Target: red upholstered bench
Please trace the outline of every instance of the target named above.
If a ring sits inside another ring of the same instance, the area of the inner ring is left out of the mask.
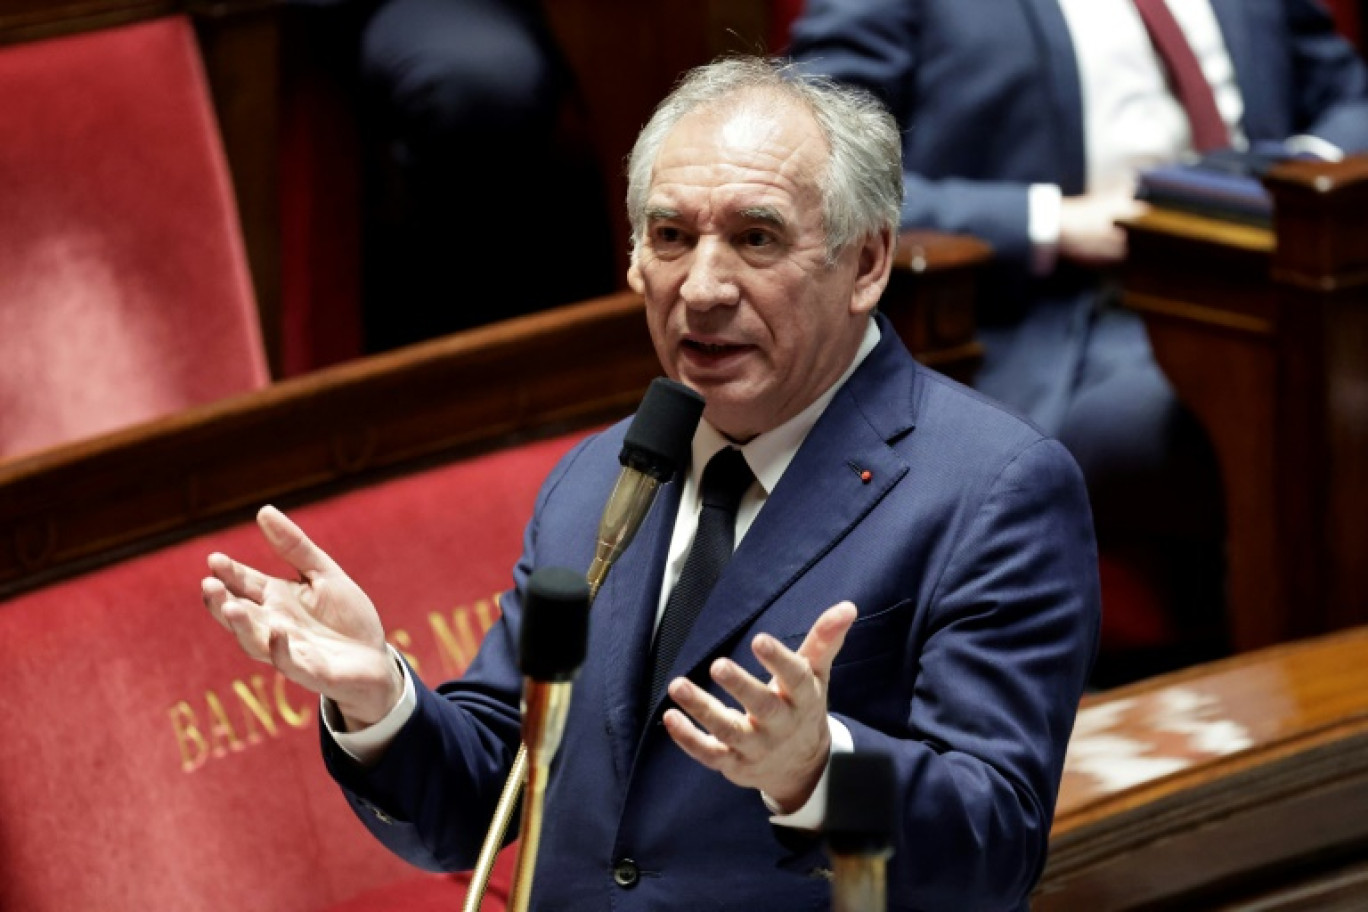
[[[241,524],[31,591],[0,605],[0,902],[0,910],[279,911],[283,912],[455,909],[461,905],[465,878],[422,874],[386,853],[354,818],[324,770],[317,747],[317,701],[264,666],[247,659],[201,607],[197,594],[207,552],[218,549],[264,566],[275,566],[253,524]],[[289,511],[368,590],[382,610],[392,641],[410,656],[423,679],[433,683],[462,671],[497,612],[495,594],[507,586],[539,482],[578,435],[521,446],[380,483]],[[498,869],[485,908],[500,909],[511,871],[506,857]]]

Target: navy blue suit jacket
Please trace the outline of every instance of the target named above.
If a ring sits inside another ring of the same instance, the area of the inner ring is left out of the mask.
[[[899,835],[889,877],[890,909],[1022,909],[1043,862],[1066,743],[1095,648],[1099,610],[1094,533],[1080,473],[1061,446],[991,402],[916,364],[888,324],[882,321],[883,338],[821,416],[735,553],[680,654],[675,670],[708,687],[708,662],[723,654],[763,677],[748,643],[763,630],[796,648],[820,612],[841,599],[852,599],[860,613],[832,670],[829,709],[851,730],[856,747],[892,754],[902,788]],[[732,784],[683,755],[658,723],[662,706],[645,706],[646,658],[679,491],[671,482],[605,584],[592,610],[588,659],[575,685],[565,738],[553,770],[533,898],[538,909],[826,910],[830,902],[823,850],[812,835],[774,827],[758,793]],[[518,741],[520,679],[515,665],[520,606],[517,588],[502,599],[503,615],[465,676],[432,692],[420,686],[418,711],[373,770],[360,770],[324,736],[325,757],[361,818],[393,851],[426,868],[471,867]],[[616,476],[624,424],[585,441],[565,457],[543,486],[514,575],[519,588],[537,566],[588,567],[600,512]],[[614,884],[613,865],[632,858],[643,874],[630,890]]]
[[[1056,184],[1067,197],[1084,192],[1086,171],[1080,80],[1069,30],[1057,0],[808,0],[804,14],[793,26],[792,54],[808,69],[866,87],[885,100],[904,129],[905,198],[902,225],[976,235],[992,244],[1001,269],[989,312],[981,317],[988,357],[977,386],[1024,412],[1052,433],[1059,429],[1085,344],[1089,344],[1088,311],[1095,298],[1096,276],[1069,274],[1038,281],[1029,276],[1028,189],[1032,183]],[[1349,44],[1335,33],[1329,14],[1313,0],[1211,0],[1245,103],[1243,128],[1250,142],[1281,141],[1294,134],[1312,133],[1350,153],[1368,150],[1368,72]],[[994,322],[1013,328],[1009,335],[997,331]]]

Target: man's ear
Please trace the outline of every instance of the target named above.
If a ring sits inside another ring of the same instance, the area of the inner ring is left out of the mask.
[[[627,279],[629,287],[638,294],[644,295],[644,282],[640,269],[637,251],[634,249],[632,253],[629,268],[627,272]]]
[[[890,229],[866,235],[857,252],[857,270],[851,304],[852,315],[867,316],[875,309],[888,283],[896,245],[896,236]]]

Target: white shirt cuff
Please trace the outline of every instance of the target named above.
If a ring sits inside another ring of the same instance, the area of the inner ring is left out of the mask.
[[[761,792],[762,799],[772,814],[770,822],[777,825],[793,828],[814,830],[819,829],[825,819],[829,772],[829,761],[806,804],[790,814],[780,814],[777,804],[767,795]],[[827,719],[831,739],[830,754],[854,752],[853,738],[845,724],[828,714]]]
[[[416,688],[407,666],[402,662],[393,646],[389,646],[390,653],[404,676],[404,691],[395,706],[381,719],[369,727],[354,732],[346,731],[340,712],[334,702],[326,698],[321,698],[321,717],[329,734],[341,749],[363,766],[372,766],[379,761],[384,752],[416,710]]]
[[[1047,275],[1053,271],[1057,260],[1061,228],[1061,215],[1062,193],[1058,186],[1050,184],[1032,184],[1028,192],[1028,234],[1033,247],[1032,258],[1032,272],[1037,275]]]
[[[1343,150],[1334,144],[1320,137],[1307,134],[1300,134],[1287,138],[1283,144],[1288,151],[1294,154],[1310,154],[1324,161],[1333,162],[1341,161],[1344,157]]]

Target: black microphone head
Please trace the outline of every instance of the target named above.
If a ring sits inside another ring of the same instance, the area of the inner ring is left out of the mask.
[[[830,760],[826,814],[822,830],[829,848],[834,854],[851,855],[879,853],[891,848],[898,816],[897,785],[892,758],[885,754],[874,752],[834,753]]]
[[[572,679],[585,658],[590,600],[588,585],[583,574],[558,566],[536,569],[529,578],[524,599],[519,646],[519,666],[526,677],[542,681],[568,681]]]
[[[667,480],[688,460],[692,440],[705,404],[702,396],[682,383],[660,376],[652,381],[627,431],[619,457],[621,464],[638,470],[662,482]]]

